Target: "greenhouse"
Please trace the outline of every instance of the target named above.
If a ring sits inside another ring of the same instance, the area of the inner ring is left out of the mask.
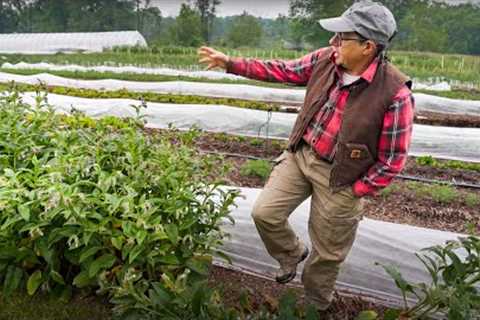
[[[68,53],[71,52],[100,52],[106,49],[121,46],[137,46],[146,47],[147,43],[143,36],[137,31],[115,31],[113,32],[96,32],[54,33],[22,33],[0,34],[0,53],[7,54],[54,54],[60,52]]]

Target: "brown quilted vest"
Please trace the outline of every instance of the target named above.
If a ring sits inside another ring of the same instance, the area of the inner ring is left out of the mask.
[[[393,97],[404,84],[411,86],[410,80],[396,68],[388,62],[381,62],[378,66],[377,71],[372,82],[361,81],[350,86],[350,92],[343,116],[337,143],[330,180],[330,189],[335,192],[353,184],[359,178],[366,173],[371,166],[376,162],[378,142],[381,133],[385,111],[392,102]],[[304,104],[297,118],[289,139],[288,151],[295,152],[308,125],[318,110],[325,105],[331,87],[336,84],[337,76],[334,63],[330,59],[331,50],[326,50],[316,63],[308,83]]]

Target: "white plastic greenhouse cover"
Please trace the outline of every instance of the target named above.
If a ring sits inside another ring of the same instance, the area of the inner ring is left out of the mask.
[[[269,115],[265,111],[245,109],[219,105],[200,105],[164,104],[147,102],[147,109],[142,109],[142,114],[146,115],[147,126],[158,128],[167,128],[171,122],[178,129],[187,129],[195,125],[203,130],[215,132],[223,132],[240,135],[256,136],[262,127],[261,136],[265,137],[265,129],[264,125]],[[480,162],[480,128],[460,128],[420,125],[414,124],[413,139],[410,151],[410,155],[431,155],[438,158],[455,159],[476,162]],[[134,116],[135,112],[131,105],[140,105],[139,101],[127,99],[90,99],[59,95],[49,94],[48,101],[58,112],[70,112],[72,106],[92,117],[98,117],[109,115],[121,117]],[[269,125],[269,137],[276,138],[288,138],[297,115],[288,113],[273,112]],[[35,104],[35,93],[24,93],[23,97],[25,102]]]
[[[21,83],[38,84],[42,82],[48,85],[101,90],[116,90],[125,89],[138,92],[152,92],[168,94],[194,95],[212,97],[221,97],[260,101],[270,101],[282,103],[302,103],[305,95],[305,90],[301,89],[286,89],[262,87],[250,85],[238,84],[205,83],[197,82],[174,81],[158,82],[143,82],[108,79],[102,80],[79,80],[66,78],[44,73],[28,76],[0,72],[0,82],[8,82],[13,81]],[[416,110],[421,111],[429,111],[449,113],[480,115],[480,101],[474,100],[458,100],[423,94],[414,93],[414,97],[416,101]]]
[[[125,73],[144,74],[153,74],[179,76],[198,78],[217,79],[242,80],[246,80],[247,78],[229,73],[218,71],[195,71],[165,68],[160,68],[129,66],[105,66],[101,65],[97,66],[65,65],[57,65],[43,62],[39,63],[31,63],[21,62],[13,64],[7,62],[2,65],[2,68],[9,69],[21,69],[50,71],[66,71],[87,72],[91,71],[98,72]],[[451,86],[445,81],[434,83],[422,83],[421,81],[413,80],[413,90],[449,91],[451,90]]]
[[[0,53],[4,53],[11,54],[15,53],[28,54],[54,54],[58,52],[74,52],[78,51],[91,52],[100,52],[106,48],[111,48],[115,46],[147,46],[145,39],[138,31],[114,31],[110,32],[100,32],[50,33],[22,33],[0,34]]]
[[[407,281],[416,283],[421,282],[430,283],[431,279],[427,271],[415,256],[421,249],[437,245],[444,245],[447,240],[457,240],[459,236],[466,236],[460,234],[379,221],[364,218],[360,223],[355,242],[349,255],[341,268],[337,284],[337,289],[388,301],[392,304],[401,306],[400,290],[396,287],[392,278],[388,276],[381,266],[375,266],[375,261],[387,266],[396,266]],[[251,211],[255,200],[261,189],[237,188],[245,198],[239,198],[235,201],[238,207],[233,209],[232,216],[235,221],[235,225],[225,222],[223,228],[232,236],[224,244],[223,250],[232,260],[234,268],[259,274],[263,274],[273,278],[273,274],[278,265],[274,259],[269,256],[257,232],[251,217]],[[299,238],[310,246],[307,229],[310,204],[310,197],[291,214],[289,221]],[[303,264],[301,264],[295,281],[299,281]],[[458,252],[460,257],[465,257],[464,252]]]

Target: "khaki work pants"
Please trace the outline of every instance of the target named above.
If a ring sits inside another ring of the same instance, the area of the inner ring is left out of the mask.
[[[299,241],[288,222],[288,218],[295,208],[311,195],[312,196],[308,228],[309,235],[312,245],[311,252],[305,263],[302,279],[307,300],[315,304],[318,309],[326,309],[332,301],[335,283],[339,270],[340,265],[345,259],[353,244],[358,224],[362,217],[361,199],[354,197],[350,187],[334,194],[329,190],[330,164],[317,158],[314,151],[307,143],[302,143],[297,152],[293,153],[285,151],[278,160],[263,190],[258,197],[254,205],[252,215],[258,231],[270,255],[281,264],[301,255]]]

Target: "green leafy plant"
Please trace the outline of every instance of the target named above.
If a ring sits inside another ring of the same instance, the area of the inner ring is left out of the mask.
[[[430,194],[433,200],[437,201],[437,202],[445,204],[450,203],[455,199],[459,197],[459,194],[457,190],[453,187],[445,185],[432,185],[430,188]]]
[[[441,168],[460,169],[465,170],[480,171],[480,164],[477,163],[467,162],[456,160],[451,160],[441,161],[436,159],[431,156],[422,156],[416,158],[417,164],[424,166],[428,166],[436,168]]]
[[[116,313],[149,317],[156,316],[156,303],[162,303],[162,292],[178,298],[205,278],[212,258],[225,235],[220,228],[221,221],[229,218],[230,210],[239,191],[222,189],[218,182],[210,177],[224,175],[223,167],[213,163],[210,157],[197,157],[194,149],[181,141],[191,142],[195,133],[189,132],[174,145],[169,139],[143,133],[143,120],[134,118],[119,120],[109,118],[93,122],[77,111],[70,117],[55,114],[41,97],[33,108],[21,102],[18,91],[0,98],[0,247],[0,285],[6,297],[22,287],[31,295],[39,291],[55,292],[64,297],[69,296],[75,287],[106,294],[114,304]],[[170,302],[166,301],[162,307],[167,309]]]
[[[404,301],[404,306],[402,310],[391,310],[385,315],[385,319],[424,319],[438,312],[445,313],[450,320],[457,320],[477,319],[480,315],[480,293],[478,287],[480,280],[480,237],[471,236],[452,241],[443,246],[436,246],[424,249],[424,254],[416,254],[428,272],[431,278],[431,283],[409,283],[394,266],[381,266],[394,280],[397,286],[401,291]],[[417,301],[415,305],[409,306],[407,300],[408,295],[415,297]]]
[[[272,169],[272,166],[270,162],[265,160],[247,160],[242,166],[240,170],[240,174],[246,176],[256,176],[261,178],[264,180],[268,178]]]
[[[465,204],[470,207],[478,207],[480,204],[480,196],[476,193],[468,193],[467,195],[466,193],[464,200],[465,200]]]

